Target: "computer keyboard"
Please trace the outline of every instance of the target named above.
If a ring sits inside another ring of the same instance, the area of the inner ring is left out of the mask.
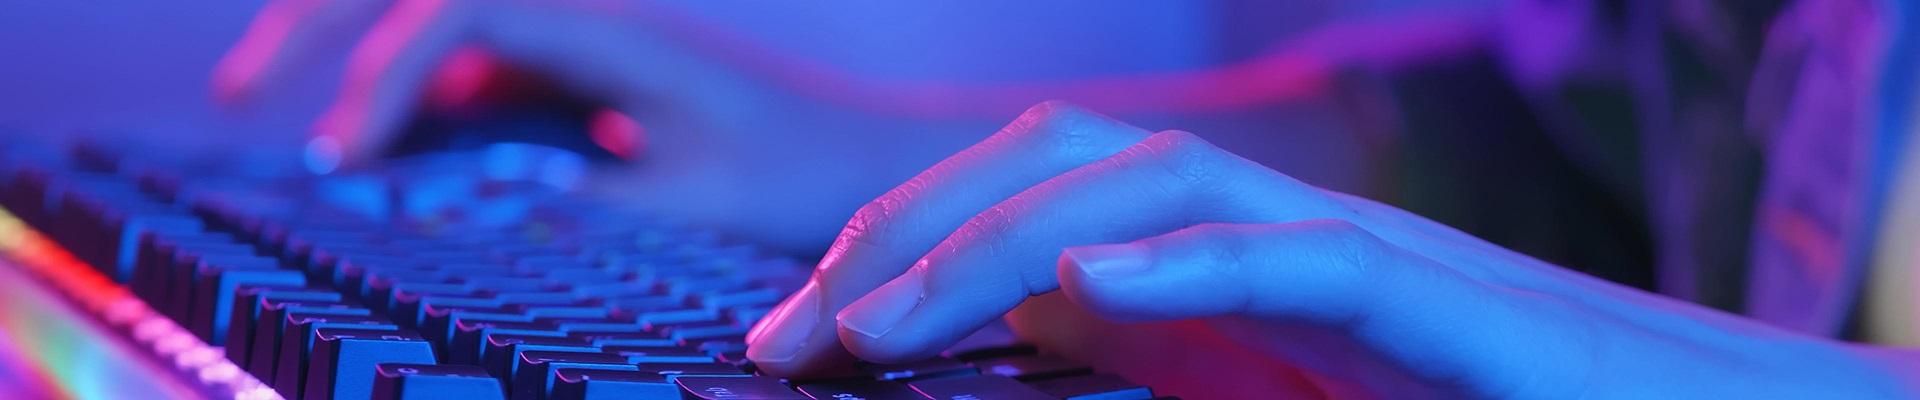
[[[594,185],[581,162],[551,149],[512,147],[415,157],[371,171],[317,175],[291,168],[265,168],[239,160],[141,160],[138,151],[85,145],[71,150],[9,144],[0,154],[0,207],[56,246],[3,255],[29,265],[27,272],[59,288],[153,358],[212,398],[365,399],[1151,399],[1153,390],[1021,344],[1002,343],[953,349],[938,358],[900,365],[861,365],[858,376],[795,382],[759,374],[745,355],[744,336],[753,323],[807,279],[807,266],[659,216],[632,212],[580,188]]]

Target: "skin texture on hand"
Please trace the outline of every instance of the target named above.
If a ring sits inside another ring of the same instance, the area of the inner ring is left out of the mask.
[[[1021,331],[1152,385],[1178,389],[1173,393],[1205,398],[1251,395],[1234,391],[1235,373],[1291,380],[1273,389],[1345,397],[1635,398],[1658,397],[1888,397],[1903,394],[1898,370],[1850,345],[1790,333],[1730,315],[1611,284],[1520,255],[1392,207],[1310,186],[1177,131],[1151,134],[1070,105],[1046,102],[985,141],[949,158],[859,210],[807,285],[751,331],[749,356],[767,373],[800,376],[837,370],[856,357],[875,362],[903,362],[932,355],[1039,294],[1062,291],[1073,307],[1054,301],[1048,312],[1092,314],[1128,331],[1130,322],[1196,321],[1202,326],[1141,325],[1213,339],[1183,338],[1190,346],[1154,346],[1205,355],[1251,352],[1279,362],[1220,372],[1213,385],[1177,381],[1141,363],[1166,356],[1130,356],[1116,348],[1082,348],[1046,333],[1073,330],[1045,325],[1085,319],[1028,315],[1015,320]],[[1154,341],[1151,336],[1115,334],[1137,341]]]

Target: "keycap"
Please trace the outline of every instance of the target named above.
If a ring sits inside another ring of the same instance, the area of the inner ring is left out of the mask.
[[[1072,400],[1138,400],[1153,399],[1153,393],[1148,387],[1132,383],[1119,376],[1107,374],[1095,374],[1064,377],[1028,382],[1029,385],[1054,397]]]
[[[631,316],[617,315],[604,306],[588,302],[584,302],[577,305],[512,305],[529,315],[539,318],[564,318],[579,319],[583,321],[590,320],[605,320],[602,322],[618,322],[627,323],[631,322]]]
[[[702,351],[683,347],[669,346],[615,346],[602,346],[603,351],[624,356],[632,363],[708,363],[716,361],[712,356]]]
[[[634,365],[627,363],[625,357],[614,354],[599,353],[539,351],[539,350],[521,352],[510,386],[510,398],[517,400],[545,399],[551,391],[555,376],[554,372],[560,368],[632,371],[638,369]]]
[[[562,292],[510,292],[492,291],[497,299],[504,305],[532,306],[551,305],[567,305],[578,301],[570,293]]]
[[[470,277],[456,278],[456,280],[470,287],[487,290],[504,292],[511,291],[531,292],[546,289],[550,287],[544,279],[536,277],[498,276],[482,276],[478,277]]]
[[[687,376],[677,379],[677,383],[680,387],[684,398],[692,399],[717,400],[813,400],[789,388],[776,379],[762,376],[734,377],[719,377]]]
[[[279,351],[271,368],[274,378],[272,386],[285,397],[297,398],[305,393],[305,385],[317,330],[323,328],[350,328],[384,330],[397,330],[398,327],[383,319],[358,316],[326,315],[310,315],[296,312],[288,313],[281,329],[281,339]]]
[[[568,330],[568,336],[585,341],[596,347],[613,346],[664,347],[672,347],[676,345],[675,341],[671,339],[660,338],[657,334],[643,331],[637,325],[623,324],[607,324],[604,328],[621,327],[623,331],[609,331],[585,328],[601,327],[596,324],[588,326],[573,325],[578,328]],[[624,331],[628,327],[632,327],[632,331]]]
[[[709,309],[694,307],[653,310],[634,313],[636,321],[654,325],[671,325],[718,321],[719,317],[718,311]]]
[[[931,379],[912,382],[910,386],[923,395],[935,399],[969,400],[973,399],[1020,400],[1051,400],[1055,398],[1010,378],[994,375],[973,375],[939,379]]]
[[[1042,355],[1030,355],[973,361],[973,365],[982,373],[1005,376],[1024,381],[1044,379],[1065,376],[1091,374],[1091,368],[1057,357]]]
[[[260,317],[256,319],[249,360],[243,366],[261,380],[270,382],[275,379],[284,338],[289,319],[303,319],[315,316],[329,315],[363,317],[370,317],[370,311],[355,306],[339,303],[312,303],[297,301],[264,300],[262,304]]]
[[[246,263],[266,264],[266,260],[254,261],[251,247],[235,243],[181,245],[169,251],[163,251],[169,258],[160,262],[156,273],[151,277],[149,305],[176,321],[189,321],[193,292],[194,272],[204,259],[211,258],[235,265]]]
[[[942,355],[957,360],[970,362],[979,360],[1038,354],[1037,348],[1029,344],[1011,344],[986,347],[963,349],[956,349]]]
[[[727,309],[736,307],[762,305],[770,305],[782,299],[784,294],[770,288],[755,288],[739,291],[718,291],[698,293],[689,296],[693,305],[714,309]]]
[[[407,282],[395,284],[392,290],[384,293],[376,293],[372,299],[382,299],[387,313],[404,326],[418,327],[425,322],[425,311],[424,306],[428,298],[459,298],[480,299],[487,298],[476,291],[461,284],[441,283],[417,283]],[[480,300],[486,304],[497,304],[497,302]]]
[[[529,321],[531,316],[520,315],[517,310],[500,307],[493,303],[471,299],[443,299],[429,298],[423,300],[422,308],[424,317],[419,329],[421,334],[435,344],[437,354],[440,354],[450,362],[458,363],[460,361],[451,355],[449,349],[453,340],[457,321],[464,319],[507,321]]]
[[[392,286],[400,282],[422,283],[451,283],[451,277],[448,273],[426,267],[403,268],[369,270],[356,282],[344,291],[356,294],[367,301],[369,307],[377,311],[385,312],[387,305],[391,302],[390,297]]]
[[[667,381],[672,382],[681,377],[690,376],[752,376],[736,366],[729,364],[713,362],[704,363],[658,362],[644,362],[635,364],[640,372],[656,374],[664,377]]]
[[[750,327],[724,322],[705,322],[701,323],[673,324],[669,325],[657,325],[656,331],[660,334],[662,338],[670,339],[682,344],[697,344],[706,339],[742,336],[746,334]]]
[[[565,337],[564,333],[551,326],[532,322],[530,317],[520,316],[511,316],[503,319],[525,319],[521,321],[506,321],[482,317],[464,317],[455,322],[454,332],[448,348],[451,362],[460,363],[478,363],[483,360],[486,352],[486,337],[498,334],[507,334],[523,336]]]
[[[662,376],[634,371],[618,371],[583,369],[562,369],[557,370],[551,400],[611,400],[634,399],[681,399],[681,390],[676,383],[666,381]]]
[[[504,377],[513,377],[517,367],[521,352],[528,351],[575,352],[589,353],[601,351],[577,340],[564,337],[552,337],[506,334],[493,334],[486,337],[480,364],[494,375]],[[509,389],[513,386],[509,383]]]
[[[731,352],[742,352],[746,350],[747,346],[745,342],[744,334],[721,338],[716,338],[700,342],[696,344],[689,344],[694,348],[712,355]]]
[[[797,389],[816,400],[851,400],[855,399],[872,400],[926,400],[927,398],[903,383],[888,381],[850,380],[823,382],[798,385]]]
[[[483,368],[471,365],[447,365],[392,363],[383,363],[376,366],[372,399],[377,400],[429,400],[448,399],[471,400],[505,400],[504,392],[500,385],[500,381],[487,374]]]
[[[609,306],[621,311],[635,314],[645,312],[686,308],[687,304],[679,297],[653,294],[649,289],[646,294],[606,298],[605,303]],[[622,284],[623,287],[632,287],[638,285],[630,285]]]
[[[295,288],[306,286],[306,276],[298,271],[278,268],[277,262],[266,258],[258,259],[274,264],[261,266],[226,266],[204,263],[199,267],[192,310],[191,330],[209,344],[218,346],[226,344],[226,336],[237,296],[235,292],[242,285],[272,286]]]
[[[167,234],[187,234],[200,232],[204,229],[201,220],[187,215],[144,215],[127,218],[123,223],[122,232],[116,244],[116,255],[113,261],[113,267],[109,276],[119,282],[126,283],[133,278],[135,264],[138,259],[143,237],[159,232]]]
[[[185,322],[190,320],[190,312],[194,311],[195,290],[198,285],[199,271],[205,267],[274,269],[276,265],[272,259],[253,255],[251,246],[235,243],[231,249],[215,250],[227,245],[213,246],[196,246],[197,248],[182,248],[175,252],[175,262],[166,270],[163,283],[165,296],[161,298],[160,306],[178,321]]]
[[[432,348],[415,334],[406,331],[339,328],[318,328],[315,332],[313,349],[304,385],[306,399],[359,399],[371,397],[374,376],[371,372],[378,363],[389,363],[435,364]]]
[[[227,356],[238,366],[244,367],[250,359],[257,319],[261,316],[263,301],[322,301],[337,302],[340,298],[339,293],[324,289],[310,288],[256,287],[247,286],[237,291],[236,305],[230,318],[225,349]]]
[[[860,366],[861,370],[880,380],[897,380],[904,381],[939,378],[966,375],[973,375],[978,373],[973,366],[955,360],[942,357],[937,357],[919,361],[901,364],[864,364]]]

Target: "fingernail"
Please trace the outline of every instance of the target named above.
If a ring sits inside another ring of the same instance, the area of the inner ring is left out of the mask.
[[[772,314],[764,318],[750,331],[748,340],[750,344],[747,355],[750,360],[763,363],[791,361],[805,345],[816,328],[821,306],[819,292],[816,284],[810,282]]]
[[[1149,267],[1150,256],[1145,246],[1131,243],[1123,244],[1094,245],[1069,248],[1062,254],[1086,275],[1098,278],[1116,278],[1128,276],[1144,271]]]
[[[837,318],[841,326],[872,338],[878,338],[889,332],[905,318],[924,299],[924,272],[916,267],[851,304],[839,313]]]

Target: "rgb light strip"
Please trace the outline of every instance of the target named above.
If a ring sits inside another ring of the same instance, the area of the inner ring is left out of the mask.
[[[79,341],[99,326],[41,317],[50,312],[42,307],[32,307],[19,289],[0,294],[0,334],[8,335],[18,349],[52,387],[48,392],[62,398],[123,398],[132,390],[140,398],[186,398],[281,399],[279,394],[225,358],[222,348],[208,345],[181,326],[150,308],[124,287],[110,280],[5,211],[0,209],[0,260],[0,267],[19,271],[0,271],[16,276],[23,272],[43,286],[38,292],[55,292],[126,340],[121,342],[96,343]],[[109,380],[129,375],[112,369],[136,368],[141,361],[160,369],[171,367],[171,379],[146,379],[153,382],[126,382]],[[121,360],[117,358],[140,350],[112,351],[130,346],[147,351],[152,360]],[[8,287],[31,285],[35,282],[8,282]]]

